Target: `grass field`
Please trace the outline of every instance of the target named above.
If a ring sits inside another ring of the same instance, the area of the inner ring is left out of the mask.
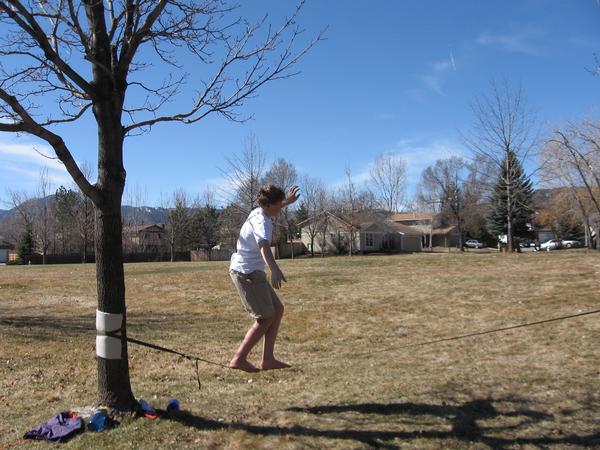
[[[278,347],[280,357],[294,365],[292,369],[250,375],[201,364],[202,390],[198,389],[194,367],[189,361],[137,346],[130,346],[133,393],[162,409],[171,397],[179,398],[184,411],[178,416],[153,421],[128,419],[113,431],[78,436],[62,448],[296,448],[535,448],[600,447],[600,314],[428,346],[401,348],[424,340],[495,328],[600,308],[600,253],[582,250],[514,255],[482,254],[428,254],[310,259],[280,262],[289,280],[280,294],[287,307]],[[95,404],[96,392],[94,266],[0,267],[0,448],[44,448],[48,445],[20,441],[21,434],[61,410]],[[126,265],[129,335],[226,363],[249,325],[228,276],[226,263],[161,263]]]

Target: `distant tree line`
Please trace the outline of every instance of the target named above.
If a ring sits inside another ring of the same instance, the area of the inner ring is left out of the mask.
[[[492,85],[489,95],[479,97],[473,104],[474,125],[463,139],[471,155],[442,157],[423,170],[414,193],[409,195],[407,181],[407,164],[401,153],[388,152],[377,155],[370,165],[367,181],[358,181],[348,166],[342,181],[334,185],[316,177],[300,174],[292,161],[278,157],[270,163],[255,134],[248,135],[240,152],[226,157],[220,171],[225,182],[220,187],[208,187],[200,196],[178,189],[160,202],[164,220],[160,247],[153,246],[152,251],[161,253],[165,259],[175,260],[177,255],[197,249],[211,250],[215,247],[234,250],[239,230],[249,212],[257,206],[256,197],[262,185],[273,184],[286,189],[297,184],[301,186],[302,196],[294,208],[284,210],[275,221],[273,244],[282,248],[299,238],[302,228],[310,245],[329,231],[331,213],[349,221],[351,235],[358,230],[358,224],[351,223],[358,212],[391,214],[403,211],[439,211],[458,232],[460,249],[467,238],[478,239],[492,245],[502,238],[510,251],[518,249],[518,241],[531,236],[532,226],[549,228],[560,238],[582,239],[591,248],[599,224],[600,208],[600,126],[590,120],[556,129],[545,140],[536,135],[536,119],[528,109],[521,88],[502,83]],[[79,189],[61,186],[52,191],[47,171],[42,170],[35,193],[10,191],[10,205],[15,213],[10,221],[0,222],[0,233],[17,245],[20,260],[26,264],[35,255],[45,263],[48,255],[79,255],[83,263],[93,254],[94,206]],[[126,193],[126,202],[133,208],[123,219],[125,253],[142,253],[150,251],[141,240],[129,239],[147,220],[142,213],[147,201],[146,193],[137,185]],[[539,172],[538,182],[545,194],[536,195],[531,177],[532,172]]]

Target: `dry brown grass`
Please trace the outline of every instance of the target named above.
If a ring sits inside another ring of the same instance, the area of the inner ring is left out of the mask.
[[[162,408],[171,396],[179,399],[185,412],[177,418],[156,420],[130,420],[111,432],[85,434],[69,442],[64,448],[249,448],[357,448],[372,447],[433,448],[600,447],[600,315],[408,350],[397,348],[433,338],[493,328],[599,308],[600,255],[585,250],[515,255],[479,254],[432,254],[295,260],[281,262],[289,280],[281,294],[287,308],[278,349],[281,357],[295,365],[291,370],[252,375],[201,365],[202,390],[198,391],[192,364],[177,357],[134,346],[130,347],[132,381],[135,394]],[[95,287],[93,266],[0,267],[0,446],[18,442],[23,432],[61,410],[94,403],[96,388],[94,346]],[[225,263],[130,264],[126,268],[130,335],[226,363],[249,324],[230,283]]]

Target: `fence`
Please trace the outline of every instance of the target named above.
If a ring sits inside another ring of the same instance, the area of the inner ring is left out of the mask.
[[[200,261],[226,261],[231,259],[232,253],[231,251],[223,249],[201,249],[197,250],[190,251],[190,257],[191,261],[195,262]]]
[[[306,253],[306,246],[301,242],[295,242],[292,244],[288,243],[279,245],[278,247],[271,247],[272,252],[276,259],[284,259],[291,258],[293,254],[294,258],[295,257]]]
[[[171,260],[171,256],[170,252],[152,253],[147,253],[140,252],[136,253],[126,253],[122,256],[125,263],[147,262],[167,262]],[[83,262],[82,254],[68,254],[64,255],[48,254],[46,257],[46,264],[78,264]],[[174,252],[173,257],[174,261],[190,261],[190,253],[186,251]],[[26,261],[21,262],[25,264],[42,264],[43,258],[41,254],[35,254],[30,256]],[[86,256],[86,263],[95,263],[95,255],[89,252]],[[9,263],[17,263],[17,257],[15,252],[14,258],[11,253]]]

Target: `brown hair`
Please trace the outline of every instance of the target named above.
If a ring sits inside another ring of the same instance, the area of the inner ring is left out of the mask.
[[[266,207],[277,203],[283,201],[286,197],[285,192],[280,188],[273,185],[267,185],[262,188],[258,194],[257,199],[258,202],[261,207]]]

